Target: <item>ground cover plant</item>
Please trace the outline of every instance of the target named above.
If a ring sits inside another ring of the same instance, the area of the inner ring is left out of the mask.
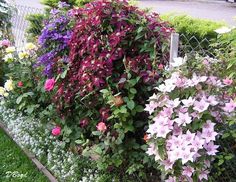
[[[16,144],[16,143],[6,135],[2,129],[0,129],[0,145],[1,149],[0,153],[1,159],[0,158],[1,163],[0,170],[0,180],[3,182],[9,182],[11,181],[18,182],[22,181],[29,182],[33,180],[37,182],[46,182],[48,181],[47,177],[42,174],[31,161]]]

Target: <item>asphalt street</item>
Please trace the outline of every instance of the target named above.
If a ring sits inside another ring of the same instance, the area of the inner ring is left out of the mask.
[[[151,8],[152,10],[157,12],[161,14],[171,12],[188,14],[194,17],[208,19],[218,21],[224,21],[228,23],[230,25],[236,25],[236,20],[234,20],[234,17],[236,17],[236,3],[227,3],[223,0],[196,0],[198,1],[191,0],[193,1],[187,0],[180,1],[174,0],[171,1],[167,0],[140,0],[142,1],[138,1],[138,6],[141,8]],[[27,6],[35,8],[43,8],[43,5],[40,4],[40,0],[8,0],[11,1],[15,1],[15,3],[20,5]]]
[[[214,0],[208,1],[177,1],[159,0],[155,0],[149,1],[143,0],[145,1],[139,1],[138,5],[142,8],[151,8],[152,11],[155,11],[161,14],[166,13],[172,12],[177,13],[188,14],[194,17],[208,19],[218,21],[224,21],[230,25],[236,25],[236,3],[228,3],[224,1],[212,1]]]

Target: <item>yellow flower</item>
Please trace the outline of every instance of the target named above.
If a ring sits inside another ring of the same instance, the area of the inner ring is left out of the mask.
[[[0,96],[4,96],[5,92],[5,89],[2,87],[0,87]]]
[[[25,49],[28,50],[32,50],[36,49],[36,46],[32,43],[28,43],[25,45]]]
[[[13,89],[13,82],[10,78],[10,80],[7,80],[4,85],[4,88],[8,91],[14,90]]]
[[[28,57],[30,55],[26,52],[20,52],[18,55],[20,59],[23,59]]]
[[[13,47],[10,47],[6,48],[6,53],[12,53],[16,51],[15,47],[11,46]]]
[[[8,91],[7,93],[6,91],[3,95],[4,97],[8,97],[9,95]]]
[[[7,53],[3,59],[5,62],[12,62],[13,60],[13,56],[10,52],[8,55]]]

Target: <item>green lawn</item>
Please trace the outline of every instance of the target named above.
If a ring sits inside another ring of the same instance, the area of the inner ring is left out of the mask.
[[[4,133],[2,129],[0,129],[0,182],[47,182],[49,181],[36,167],[31,161],[15,143]]]

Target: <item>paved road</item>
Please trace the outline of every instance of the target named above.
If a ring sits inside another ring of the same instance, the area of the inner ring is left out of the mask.
[[[219,21],[224,21],[228,23],[230,25],[236,25],[236,20],[232,17],[236,17],[236,3],[234,3],[235,5],[221,1],[211,1],[207,2],[205,1],[201,2],[197,1],[193,2],[194,1],[184,1],[186,2],[180,1],[156,0],[151,0],[153,1],[147,0],[149,1],[139,1],[139,7],[144,8],[152,8],[152,10],[157,12],[161,14],[170,12],[183,13],[191,15],[191,16],[201,18],[214,20]]]
[[[9,0],[9,1],[19,5],[27,6],[35,8],[43,8],[43,5],[40,4],[40,0]]]
[[[230,25],[236,25],[236,21],[232,18],[236,16],[236,3],[234,3],[235,5],[230,4],[232,3],[227,3],[223,0],[203,0],[193,1],[187,0],[179,1],[173,0],[175,1],[163,0],[142,0],[137,4],[142,8],[152,8],[153,11],[156,11],[162,14],[163,13],[171,12],[182,13],[188,14],[194,17],[209,19],[219,21],[224,21],[228,23]],[[9,1],[14,1],[18,4],[32,7],[37,8],[43,8],[43,5],[40,4],[40,0],[11,0]]]

